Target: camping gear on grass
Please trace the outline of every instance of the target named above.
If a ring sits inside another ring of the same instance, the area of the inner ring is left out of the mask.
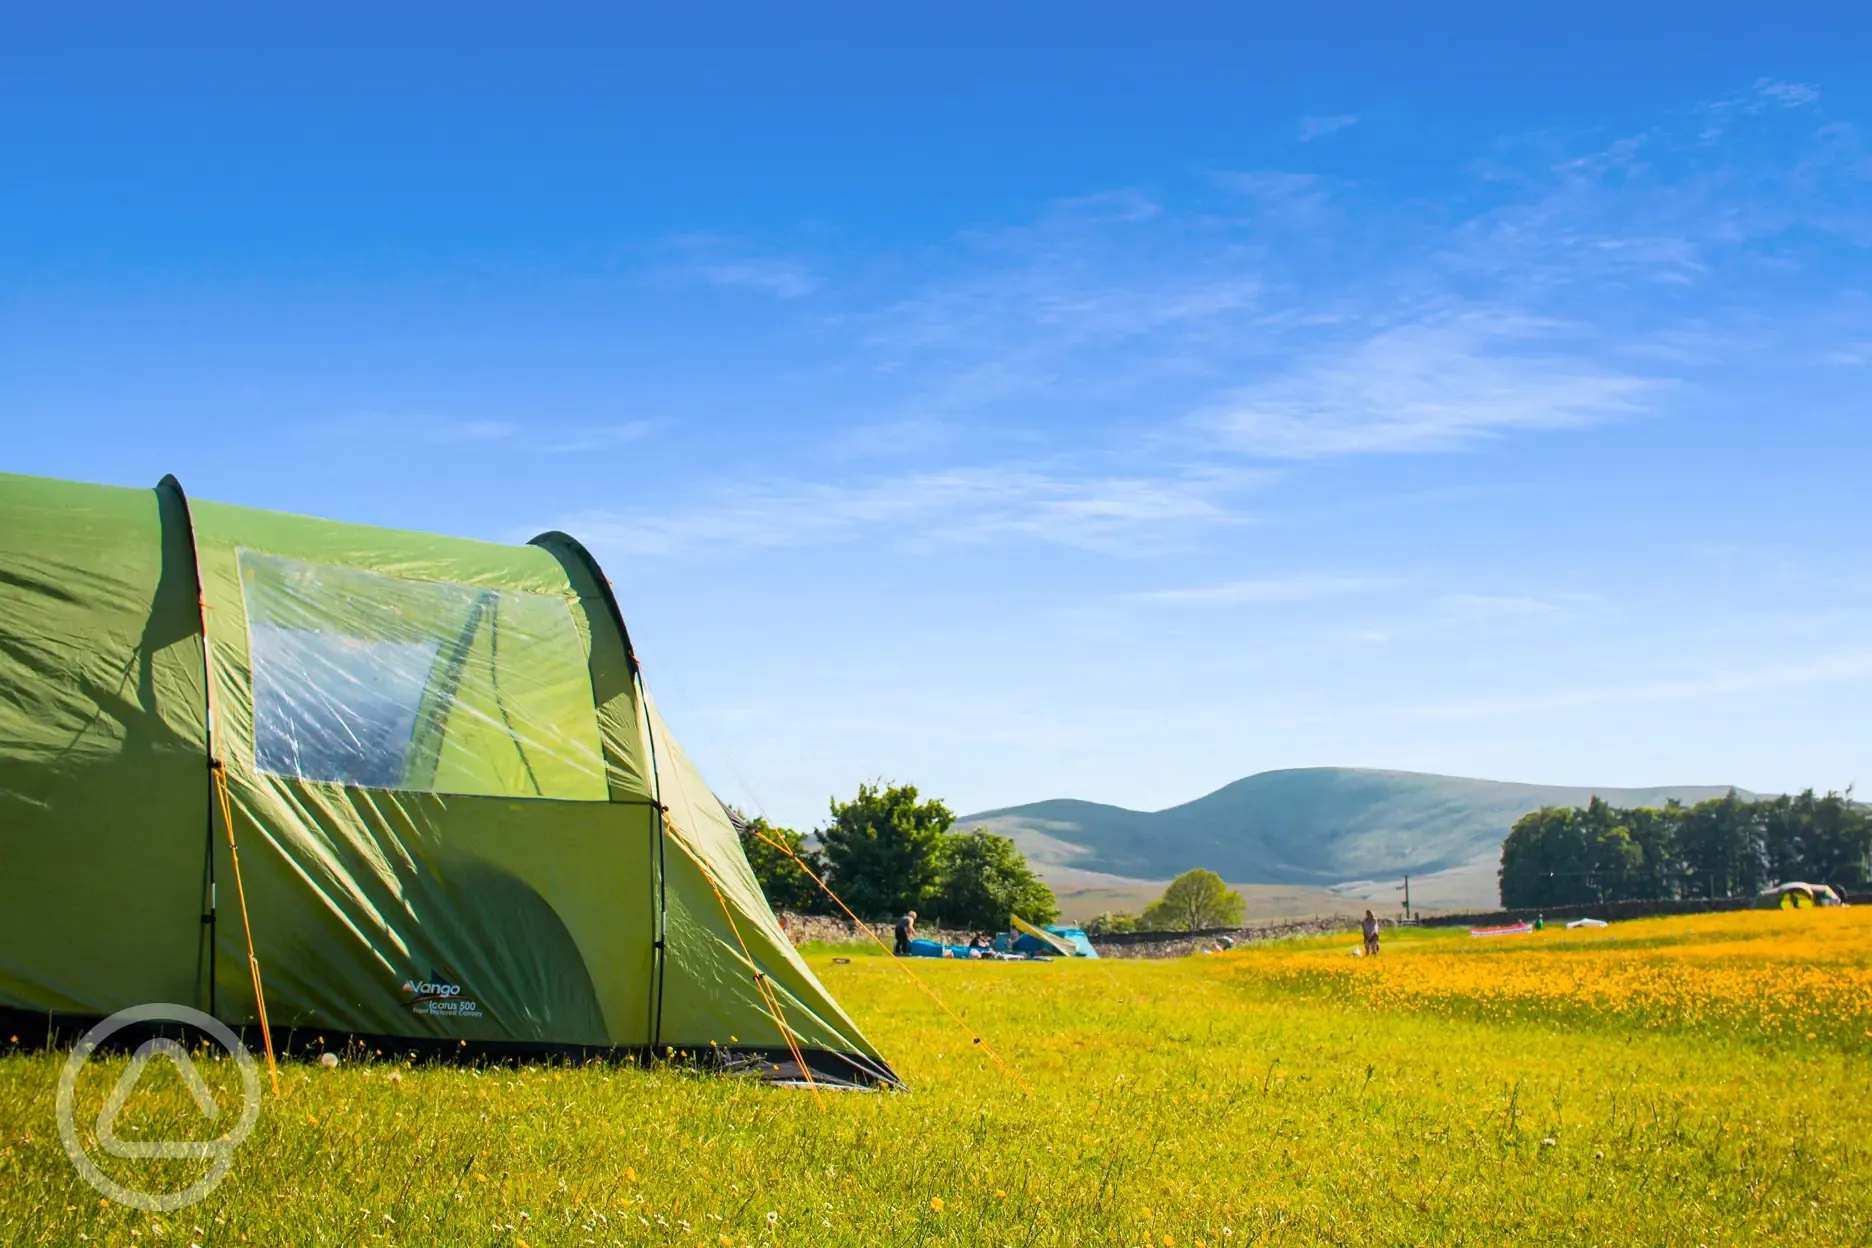
[[[1072,947],[1074,957],[1098,958],[1100,956],[1083,929],[1064,925],[1048,925],[1045,931]]]
[[[1081,928],[1053,925],[1042,928],[1013,915],[1011,921],[1015,935],[1009,946],[1010,952],[1027,955],[1095,958],[1099,956]]]
[[[776,1080],[893,1085],[897,1077],[794,951],[763,896],[724,809],[666,728],[647,693],[609,582],[582,545],[559,532],[513,547],[190,501],[173,477],[146,491],[0,474],[0,1020],[12,1031],[70,1030],[134,1004],[188,1004],[240,1029],[269,1024],[280,1040],[485,1054],[699,1053]]]
[[[908,943],[908,950],[905,956],[925,958],[948,958],[967,957],[966,947],[949,945],[941,941],[925,938],[913,938]]]
[[[1535,930],[1532,922],[1523,922],[1522,923],[1486,928],[1471,929],[1469,934],[1473,937],[1490,937],[1523,934],[1530,934]]]
[[[1584,917],[1569,921],[1565,926],[1570,929],[1602,928],[1607,926],[1607,922],[1596,918]]]

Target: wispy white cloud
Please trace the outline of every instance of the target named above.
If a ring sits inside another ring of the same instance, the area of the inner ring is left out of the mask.
[[[1074,241],[1035,239],[1035,250],[1007,257],[1009,263],[988,265],[959,279],[936,283],[867,317],[867,346],[897,356],[920,352],[1028,353],[1035,347],[1048,354],[1147,339],[1252,309],[1263,284],[1257,274],[1245,270],[1244,257],[1211,251],[1207,268],[1182,263],[1154,269],[1143,254],[1134,259],[1104,250],[1105,243],[1122,245],[1121,239]],[[1139,238],[1139,253],[1154,251],[1163,240]]]
[[[472,447],[498,443],[512,453],[561,454],[599,451],[637,442],[655,432],[655,422],[640,420],[601,425],[553,426],[503,419],[432,420],[373,411],[358,413],[309,428],[306,432],[367,432],[376,437],[444,447]]]
[[[971,273],[930,285],[854,321],[872,369],[910,388],[910,405],[953,423],[1012,401],[1044,403],[1099,402],[1209,370],[1208,358],[1257,317],[1264,284],[1244,255],[1210,249],[1201,264],[1182,254],[1178,226],[1118,222],[1085,234],[1060,235],[1041,227],[1023,242],[1002,237]]]
[[[717,287],[742,289],[784,300],[795,300],[813,294],[820,283],[807,263],[796,256],[766,253],[737,238],[707,233],[689,233],[666,238],[658,249],[674,260],[673,273],[678,279]]]
[[[1304,116],[1299,124],[1297,137],[1300,142],[1307,143],[1354,125],[1361,119],[1355,113],[1329,116]]]
[[[695,265],[693,273],[702,280],[716,286],[743,288],[785,299],[797,299],[810,294],[816,289],[816,283],[806,266],[795,260],[780,258],[748,258]]]
[[[1009,536],[1111,551],[1134,550],[1190,524],[1240,523],[1227,501],[1253,483],[1252,474],[1204,472],[1171,477],[1072,476],[1034,468],[987,467],[911,473],[852,484],[782,481],[749,483],[723,491],[714,502],[670,513],[591,511],[566,518],[562,523],[600,545],[625,554],[664,555],[687,551],[806,546],[873,537],[920,543],[964,543]]]
[[[1397,578],[1342,576],[1303,575],[1286,577],[1236,581],[1217,585],[1138,592],[1124,595],[1130,601],[1169,605],[1283,604],[1310,602],[1368,593],[1394,587],[1401,583]]]
[[[1472,310],[1389,328],[1309,356],[1284,375],[1241,387],[1196,419],[1221,445],[1253,455],[1296,460],[1355,453],[1448,451],[1503,431],[1578,427],[1634,412],[1665,383],[1655,379],[1624,373],[1583,353],[1560,350],[1558,342],[1577,335],[1576,328],[1512,313]]]
[[[1821,95],[1819,89],[1809,84],[1791,83],[1762,77],[1755,84],[1756,94],[1763,99],[1771,100],[1785,107],[1798,107],[1819,102]]]
[[[1758,79],[1747,92],[1702,102],[1693,112],[1704,123],[1700,137],[1707,141],[1721,136],[1731,119],[1758,115],[1771,110],[1800,109],[1816,105],[1821,101],[1821,90],[1809,84],[1790,82],[1764,77]]]
[[[552,454],[579,453],[609,449],[640,441],[650,436],[656,427],[653,421],[639,420],[615,424],[568,430],[546,435],[532,444],[531,449]]]
[[[1153,197],[1135,188],[1117,190],[1062,198],[1053,202],[1045,212],[1044,224],[1056,226],[1078,223],[1138,222],[1162,216],[1164,209]]]
[[[521,426],[509,421],[489,420],[467,420],[436,423],[419,428],[417,436],[422,440],[440,444],[481,442],[513,438],[521,432]]]
[[[1513,433],[1581,428],[1665,407],[1685,377],[1733,359],[1736,345],[1760,341],[1759,327],[1722,322],[1711,305],[1666,307],[1664,301],[1722,282],[1737,265],[1774,262],[1759,249],[1796,223],[1872,239],[1872,204],[1865,204],[1872,168],[1855,135],[1817,127],[1811,89],[1765,83],[1651,130],[1589,145],[1557,145],[1550,136],[1507,143],[1469,201],[1480,206],[1375,204],[1370,188],[1334,185],[1306,170],[1266,169],[1205,174],[1228,197],[1224,214],[1179,207],[1171,196],[1127,191],[1063,202],[1024,226],[972,232],[958,247],[957,271],[854,321],[876,374],[904,392],[905,404],[957,428],[1012,412],[1043,426],[1065,415],[1080,423],[1126,409],[1134,425],[1204,430],[1210,450],[1303,461],[1328,455],[1452,451]],[[1708,143],[1692,132],[1719,113],[1730,130]],[[1849,364],[1855,352],[1843,344],[1826,358]]]
[[[960,431],[952,422],[910,418],[901,420],[861,425],[843,430],[832,439],[830,446],[831,453],[843,459],[889,459],[928,454],[946,447],[956,441]]]
[[[1775,663],[1713,671],[1703,675],[1551,691],[1536,691],[1415,706],[1361,709],[1361,715],[1373,718],[1408,720],[1460,720],[1504,718],[1542,712],[1560,712],[1616,706],[1638,706],[1734,696],[1781,689],[1872,679],[1872,651],[1843,651],[1798,663]]]
[[[1314,174],[1271,169],[1218,172],[1210,176],[1217,185],[1252,204],[1264,222],[1269,217],[1292,223],[1318,224],[1321,213],[1328,203],[1330,189],[1324,179]]]
[[[1872,241],[1872,162],[1858,127],[1824,118],[1816,89],[1764,79],[1740,95],[1703,102],[1686,114],[1610,141],[1571,149],[1555,147],[1551,136],[1533,136],[1503,145],[1501,159],[1488,167],[1488,178],[1520,189],[1504,203],[1466,219],[1451,233],[1444,256],[1455,271],[1512,286],[1522,298],[1555,296],[1568,291],[1632,297],[1634,281],[1686,288],[1711,285],[1731,275],[1765,267],[1802,267],[1811,260],[1798,249],[1781,256],[1792,232],[1833,234],[1862,246]]]
[[[1460,616],[1486,619],[1493,618],[1555,614],[1561,609],[1556,603],[1524,595],[1503,595],[1468,593],[1456,593],[1443,596],[1438,603],[1447,612]]]
[[[913,262],[923,275],[874,300],[795,259],[721,236],[687,235],[666,243],[682,277],[794,299],[813,293],[811,321],[834,347],[824,372],[857,379],[863,417],[822,437],[818,464],[786,479],[716,480],[683,511],[593,516],[632,551],[844,541],[870,531],[963,541],[986,532],[1122,545],[1148,529],[1241,524],[1242,498],[1189,472],[1192,457],[1210,462],[1218,478],[1256,462],[1457,451],[1515,435],[1576,429],[1663,411],[1760,333],[1683,293],[1720,284],[1743,251],[1791,222],[1831,222],[1850,235],[1852,196],[1822,193],[1865,176],[1857,136],[1821,133],[1810,88],[1768,82],[1651,130],[1589,145],[1544,137],[1504,143],[1490,169],[1445,203],[1401,205],[1299,169],[1208,172],[1200,208],[1162,191],[1125,189],[1057,201],[1025,223],[973,229]],[[854,477],[870,460],[911,459],[918,470],[885,478]],[[1841,365],[1859,358],[1856,341],[1808,348]],[[1305,119],[1313,138],[1358,120],[1350,115]]]

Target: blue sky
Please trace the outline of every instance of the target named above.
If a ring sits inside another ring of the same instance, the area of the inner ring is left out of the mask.
[[[552,18],[474,7],[199,16],[14,15],[0,53],[0,468],[142,486],[173,470],[200,497],[509,541],[560,526],[586,537],[615,580],[654,692],[723,795],[804,827],[867,776],[913,781],[965,811],[1068,794],[1154,809],[1266,768],[1344,763],[1575,784],[1734,783],[1762,790],[1872,782],[1872,567],[1867,563],[1872,333],[1872,25],[1859,7],[1790,5],[1744,17],[1701,6],[1469,6],[1404,17],[1383,6],[908,6],[702,7]]]

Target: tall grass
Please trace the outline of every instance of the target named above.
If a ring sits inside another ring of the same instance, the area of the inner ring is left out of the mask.
[[[9,1244],[638,1245],[1149,1244],[1163,1248],[1250,1244],[1726,1244],[1770,1237],[1872,1244],[1872,1061],[1845,1030],[1745,1028],[1729,1018],[1687,1014],[1662,1027],[1590,998],[1522,994],[1512,1015],[1450,1004],[1500,991],[1542,960],[1603,958],[1607,967],[1668,963],[1674,976],[1742,973],[1719,956],[1698,954],[1700,917],[1494,945],[1443,936],[1394,941],[1375,963],[1346,956],[1347,940],[1302,942],[1166,963],[918,964],[917,970],[1012,1063],[1035,1092],[1026,1096],[929,1006],[889,959],[812,957],[815,968],[914,1086],[911,1094],[811,1096],[663,1067],[410,1068],[372,1058],[329,1069],[292,1063],[225,1183],[202,1204],[164,1216],[103,1205],[64,1159],[51,1114],[60,1054],[0,1058],[0,1242]],[[1777,968],[1823,964],[1848,977],[1862,971],[1872,913],[1725,916],[1765,960],[1749,965],[1762,994],[1777,992]],[[172,1075],[123,1114],[147,1138],[204,1134]],[[110,1162],[112,1173],[188,1182],[201,1163]],[[87,1122],[122,1065],[97,1060],[79,1095]]]

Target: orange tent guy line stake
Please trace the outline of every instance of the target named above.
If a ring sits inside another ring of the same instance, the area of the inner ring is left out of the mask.
[[[786,1021],[778,989],[767,974],[756,967],[752,973],[757,987],[768,1002],[771,1011],[785,1041],[809,1088],[814,1092],[815,1100],[819,1100],[818,1091],[814,1078],[804,1058],[800,1036]],[[737,928],[735,932],[738,943],[742,944],[743,955],[752,963],[751,958]],[[731,927],[735,926],[730,912]],[[822,1100],[819,1107],[825,1109]]]
[[[750,964],[750,972],[758,992],[780,1032],[782,1038],[822,1112],[827,1109],[793,1031],[787,1023],[775,989],[766,976],[753,961],[725,900],[710,879],[711,887],[720,903],[739,944],[744,958]]]
[[[946,1005],[936,993],[900,959],[892,955],[892,960],[947,1015],[970,1034],[972,1043],[979,1046],[988,1057],[1029,1096],[1033,1095],[1031,1087],[984,1042],[962,1018]],[[790,847],[774,840],[755,827],[755,835],[768,844],[786,854],[844,911],[851,920],[887,953],[893,953],[877,934],[846,905],[821,878],[806,865]]]
[[[688,844],[665,808],[660,812],[667,839],[674,840],[678,846],[694,863],[709,884],[729,924],[761,995],[821,1112],[826,1108],[815,1081],[781,1009],[776,991],[749,951],[733,915],[711,871],[701,856]],[[678,770],[672,773],[678,793],[692,820],[696,817]]]
[[[785,1043],[815,1100],[821,1112],[826,1112],[826,1107],[794,1032],[786,1022],[777,991],[763,971],[754,963],[736,924],[731,911],[718,889],[715,889],[717,898],[742,950],[743,956],[750,964],[752,978],[778,1028]]]
[[[204,687],[204,701],[206,706],[210,770],[228,842],[247,949],[249,967],[273,1092],[276,1097],[281,1096],[276,1058],[264,997],[260,967],[255,951],[231,814],[225,769],[219,754],[221,737],[215,693],[209,624],[211,606],[199,589],[200,572],[197,567],[198,603],[202,632]],[[213,971],[211,950],[210,976]]]
[[[229,844],[238,900],[247,944],[248,960],[271,1081],[275,1097],[281,1095],[276,1060],[263,991],[260,967],[254,947],[237,848],[235,842],[224,770],[216,759],[214,770],[216,787]]]
[[[752,957],[732,913],[712,874],[685,842],[665,813],[663,817],[667,829],[679,847],[691,858],[703,875],[720,906],[752,975],[757,990],[776,1024],[787,1047],[803,1076],[821,1112],[827,1112],[824,1101],[792,1030],[786,1022],[775,990]]]
[[[749,951],[733,915],[711,871],[701,856],[688,844],[670,816],[666,807],[659,813],[668,839],[674,841],[696,866],[710,886],[726,918],[752,974],[757,988],[798,1066],[821,1111],[825,1113],[826,1108],[811,1072],[785,1020],[775,992]],[[692,820],[696,817],[678,771],[671,773],[680,797]],[[654,747],[654,729],[651,736]]]
[[[763,972],[756,970],[753,974],[757,987],[763,995],[799,1070],[820,1111],[826,1113],[826,1106],[801,1049],[798,1036],[786,1022],[778,996],[778,991]]]

